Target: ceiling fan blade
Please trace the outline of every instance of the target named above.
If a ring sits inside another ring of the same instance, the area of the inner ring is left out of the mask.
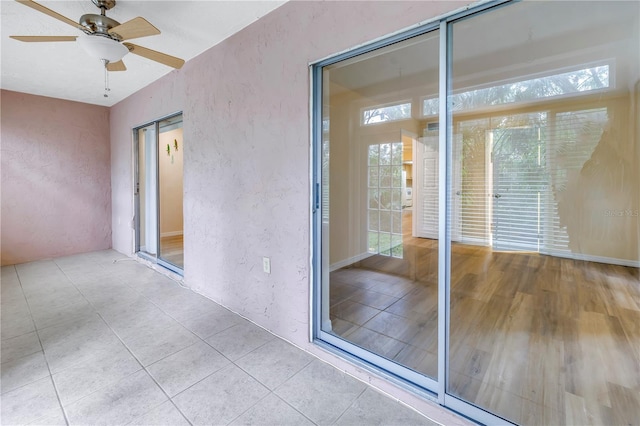
[[[17,2],[34,9],[40,12],[50,16],[76,28],[82,29],[82,26],[78,23],[38,3],[34,1],[30,0],[16,0]]]
[[[106,65],[107,70],[111,72],[118,71],[126,71],[127,69],[123,61],[121,60],[116,62],[111,62]]]
[[[182,59],[146,48],[130,43],[123,43],[129,50],[132,53],[163,64],[177,69],[181,68],[184,64],[186,62]]]
[[[20,41],[25,42],[65,42],[76,41],[77,36],[10,36],[10,38]]]
[[[109,34],[118,36],[121,40],[125,40],[160,34],[159,30],[145,19],[141,17],[137,17],[113,28],[108,31]]]

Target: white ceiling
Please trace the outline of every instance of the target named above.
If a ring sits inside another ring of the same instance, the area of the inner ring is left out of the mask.
[[[82,35],[80,31],[60,21],[11,0],[0,0],[1,28],[1,71],[0,88],[9,90],[106,106],[111,106],[173,70],[169,67],[132,54],[127,54],[123,59],[128,71],[109,73],[110,97],[104,98],[104,69],[101,62],[88,56],[76,42],[40,43],[26,43],[11,39],[9,35]],[[116,7],[107,12],[107,16],[122,23],[141,15],[161,31],[159,35],[130,40],[135,44],[175,56],[188,61],[286,2],[282,0],[173,1],[117,0]],[[75,21],[86,13],[99,14],[99,10],[90,0],[58,1],[37,1],[41,4]]]

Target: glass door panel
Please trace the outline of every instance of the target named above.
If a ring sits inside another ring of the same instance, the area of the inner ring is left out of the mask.
[[[322,330],[327,340],[367,360],[406,377],[414,374],[419,382],[423,376],[437,378],[438,358],[438,304],[437,229],[427,235],[417,231],[437,223],[437,198],[438,176],[431,151],[416,148],[427,140],[437,140],[438,130],[427,124],[437,121],[422,105],[422,98],[437,96],[438,83],[439,31],[433,31],[323,68],[322,230]],[[414,217],[415,205],[419,205],[420,217]],[[422,214],[425,205],[429,213]]]
[[[316,165],[317,179],[315,236],[316,272],[317,338],[438,395],[439,402],[488,425],[504,420],[524,424],[635,424],[640,416],[639,322],[640,303],[640,2],[541,2],[524,0],[520,2],[491,2],[442,20],[446,32],[408,33],[404,40],[342,60],[327,60],[314,68],[318,133]],[[440,93],[447,89],[447,116],[440,116]],[[446,227],[442,227],[440,213],[446,211]],[[446,78],[439,79],[439,68],[447,69]],[[439,43],[448,47],[440,59]]]
[[[451,396],[513,422],[523,424],[630,424],[640,418],[638,351],[639,288],[638,199],[639,190],[637,125],[638,107],[640,5],[636,2],[522,2],[512,3],[455,21],[452,25],[451,92],[448,100],[452,114],[451,164],[459,164],[461,188],[448,187],[450,223],[460,220],[460,238],[451,237],[449,299],[450,316],[446,392]]]
[[[138,181],[136,190],[137,194],[137,215],[138,221],[137,250],[155,258],[157,255],[157,222],[157,149],[156,126],[153,124],[137,130],[138,156],[137,162],[138,176]]]
[[[162,265],[179,273],[184,269],[183,228],[183,148],[182,115],[180,114],[134,130],[137,152],[136,170],[137,176],[135,199],[137,224],[136,231],[136,251],[145,257],[150,258]]]
[[[159,259],[181,269],[184,269],[183,216],[183,160],[184,144],[182,122],[182,116],[180,115],[158,122],[160,148],[158,165],[159,203]]]

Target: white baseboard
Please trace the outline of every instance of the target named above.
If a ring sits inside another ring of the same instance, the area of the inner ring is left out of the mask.
[[[373,256],[373,254],[368,252],[349,258],[348,258],[330,265],[330,272],[332,272],[338,269],[348,266],[352,264],[363,260],[369,257]]]
[[[622,266],[635,267],[640,268],[640,260],[638,261],[623,259],[613,258],[601,256],[589,255],[577,253],[565,252],[539,252],[542,254],[559,257],[577,260],[617,265]]]
[[[160,235],[162,238],[167,237],[177,236],[181,236],[183,235],[183,231],[171,231],[173,232],[169,232],[161,233]]]
[[[640,260],[635,260],[621,259],[602,256],[589,255],[567,251],[552,251],[539,250],[540,254],[576,260],[593,262],[640,268]],[[489,248],[488,241],[479,239],[466,239],[461,242],[464,244],[484,246]],[[516,248],[516,254],[517,250],[521,250],[535,252],[537,251],[537,247],[531,246],[529,247],[524,246]]]
[[[588,255],[568,252],[549,252],[539,251],[540,254],[553,256],[577,260],[617,265],[640,268],[640,260],[634,260],[620,259],[601,256]],[[335,263],[330,265],[330,272],[353,264],[375,255],[367,252]],[[475,245],[488,247],[487,242],[479,239],[467,239],[461,242],[464,244]],[[536,248],[531,248],[530,251],[535,252]]]

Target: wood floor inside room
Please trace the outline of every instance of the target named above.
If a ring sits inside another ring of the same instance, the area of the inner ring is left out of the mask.
[[[640,279],[638,268],[611,265],[540,255],[536,253],[494,252],[488,248],[452,243],[449,393],[516,423],[525,424],[581,424],[624,425],[638,424],[640,417]],[[332,272],[330,278],[330,314],[333,332],[351,342],[434,378],[437,373],[437,310],[438,294],[437,285],[437,240],[419,239],[404,235],[404,260],[375,256],[354,265]]]
[[[174,236],[161,237],[160,244],[160,258],[184,270],[184,246],[183,235],[178,235]]]

